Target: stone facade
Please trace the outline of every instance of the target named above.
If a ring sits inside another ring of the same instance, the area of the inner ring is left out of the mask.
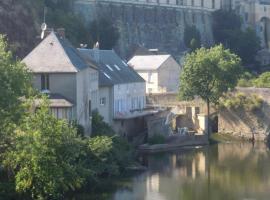
[[[212,23],[212,12],[221,7],[220,0],[216,0],[215,9],[205,1],[205,7],[201,7],[198,0],[194,1],[194,5],[193,7],[188,0],[186,6],[170,4],[145,3],[142,1],[119,1],[101,1],[79,0],[74,5],[76,12],[82,14],[88,23],[97,18],[107,18],[111,19],[116,27],[118,27],[120,34],[120,38],[116,50],[122,57],[127,58],[131,56],[133,47],[139,45],[143,45],[147,48],[156,48],[169,53],[177,57],[179,53],[185,50],[186,48],[183,40],[185,27],[188,25],[195,25],[201,34],[201,38],[203,46],[209,46],[213,44]]]

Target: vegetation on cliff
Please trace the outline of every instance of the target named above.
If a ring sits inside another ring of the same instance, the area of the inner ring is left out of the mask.
[[[266,72],[261,74],[257,77],[256,76],[251,74],[252,73],[245,72],[241,77],[238,82],[238,86],[241,87],[248,87],[265,88],[270,88],[270,72]]]
[[[218,10],[213,15],[213,28],[214,38],[216,43],[221,43],[227,48],[228,48],[242,59],[243,63],[247,65],[254,64],[255,60],[255,56],[260,47],[260,40],[257,36],[254,30],[250,28],[245,30],[241,30],[242,23],[239,15],[232,11]]]

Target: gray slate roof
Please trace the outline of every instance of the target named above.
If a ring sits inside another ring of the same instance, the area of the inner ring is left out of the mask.
[[[34,73],[75,73],[84,69],[90,66],[95,67],[90,61],[87,63],[80,54],[76,48],[74,48],[68,40],[59,36],[52,31],[45,39],[24,58],[22,62],[26,64],[29,69]]]
[[[127,65],[127,63],[120,58],[115,52],[114,50],[109,50],[89,49],[79,49],[80,52],[86,59],[93,60],[97,63],[98,63],[99,75],[99,85],[102,86],[109,86],[117,84],[131,83],[136,82],[145,82],[143,78],[133,69]]]

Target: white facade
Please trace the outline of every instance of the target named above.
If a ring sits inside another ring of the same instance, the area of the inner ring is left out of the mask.
[[[158,93],[177,92],[179,87],[179,81],[181,70],[181,66],[169,55],[146,55],[142,56],[135,56],[128,62],[130,66],[134,68],[135,71],[145,80],[146,84],[146,93],[149,94],[154,93]]]
[[[146,104],[145,89],[145,83],[143,82],[137,82],[139,83],[134,83],[118,84],[113,86],[113,90],[114,108],[114,118],[119,117],[127,116],[131,114],[134,111],[138,110],[142,110],[144,109]]]

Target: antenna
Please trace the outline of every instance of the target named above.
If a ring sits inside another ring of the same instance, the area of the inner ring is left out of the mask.
[[[46,14],[47,10],[45,6],[44,8],[44,13],[43,22],[41,26],[41,31],[42,29],[41,35],[41,39],[43,39],[45,34],[46,28],[47,30],[47,24],[45,23],[46,21]]]

